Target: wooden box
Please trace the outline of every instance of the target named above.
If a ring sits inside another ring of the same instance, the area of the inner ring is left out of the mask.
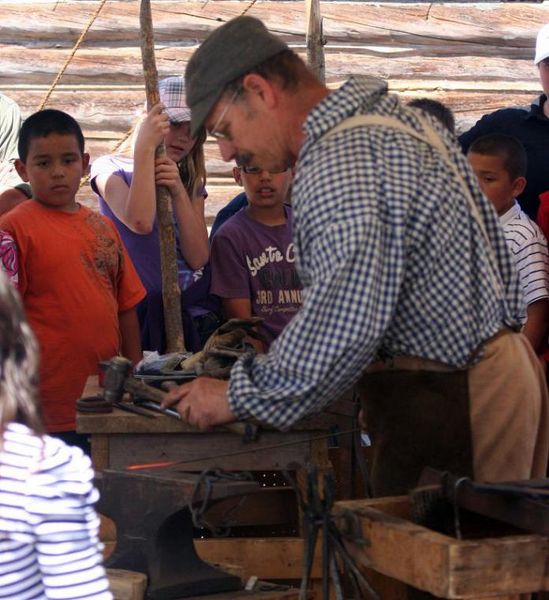
[[[348,509],[357,516],[356,530],[369,544],[361,545],[349,541],[345,543],[363,572],[374,571],[430,593],[441,598],[456,599],[465,599],[489,597],[511,598],[516,594],[549,590],[549,538],[528,534],[506,535],[499,537],[461,540],[434,532],[409,520],[409,498],[405,496],[367,500],[344,501],[336,503],[334,513],[338,518]],[[395,593],[385,594],[379,589],[382,599],[393,600]],[[338,527],[343,530],[343,519],[337,519]]]

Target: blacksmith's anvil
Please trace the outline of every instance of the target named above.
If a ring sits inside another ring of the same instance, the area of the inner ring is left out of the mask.
[[[227,592],[241,589],[240,579],[215,568],[201,560],[196,553],[193,542],[193,526],[189,505],[191,499],[197,506],[204,501],[204,493],[193,493],[199,476],[171,469],[147,469],[136,471],[117,469],[107,469],[97,476],[96,483],[101,495],[97,510],[114,521],[117,528],[117,540],[115,550],[106,562],[106,567],[126,569],[147,574],[149,578],[148,597],[153,600],[167,600],[210,593]],[[212,478],[210,499],[214,502],[233,496],[248,494],[262,490],[257,482],[218,479]]]

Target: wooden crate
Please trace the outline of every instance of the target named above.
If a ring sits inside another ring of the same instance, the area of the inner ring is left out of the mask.
[[[409,521],[409,500],[406,496],[368,500],[343,501],[336,504],[334,514],[339,517],[346,510],[352,510],[358,518],[358,533],[370,543],[364,546],[348,541],[346,545],[365,574],[369,569],[440,597],[449,599],[512,598],[517,594],[549,590],[549,538],[536,535],[505,535],[500,537],[460,540],[440,534]],[[379,590],[383,600],[393,600],[394,594],[390,597]]]

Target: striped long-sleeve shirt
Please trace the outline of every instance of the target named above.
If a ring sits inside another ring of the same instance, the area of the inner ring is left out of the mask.
[[[529,305],[539,300],[549,297],[549,258],[547,242],[541,230],[521,209],[517,202],[499,218],[504,231],[506,239],[515,261],[524,294],[526,305]]]
[[[455,140],[435,119],[429,121],[442,140],[460,175],[459,179],[438,151],[404,132],[384,126],[359,126],[322,139],[333,127],[357,113],[391,117],[416,130],[423,131],[416,111],[402,106],[396,97],[387,93],[387,83],[375,78],[352,78],[311,110],[304,124],[305,140],[300,150],[292,193],[296,263],[303,289],[303,307],[269,349],[268,355],[241,358],[231,370],[229,405],[239,420],[251,416],[285,430],[306,414],[320,410],[359,379],[371,361],[405,354],[438,361],[460,369],[479,359],[478,348],[503,327],[519,328],[523,302],[518,276],[495,211],[480,191],[473,173]],[[492,258],[483,234],[465,199],[463,179],[482,218],[493,252]],[[498,273],[500,286],[491,274]]]
[[[37,437],[24,425],[10,424],[3,433],[0,454],[0,598],[18,600],[42,599],[55,600],[60,599],[112,600],[103,566],[98,537],[98,517],[93,507],[99,495],[93,485],[93,473],[89,459],[77,448],[67,446],[59,440],[47,436]]]

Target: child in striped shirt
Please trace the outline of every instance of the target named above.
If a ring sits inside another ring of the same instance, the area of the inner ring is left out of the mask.
[[[524,293],[525,302],[527,307],[523,332],[530,341],[538,354],[542,353],[546,345],[549,321],[549,263],[547,242],[540,228],[521,209],[515,198],[525,189],[527,160],[525,148],[516,138],[503,134],[489,134],[479,138],[470,146],[467,157],[478,180],[482,191],[491,202],[499,215],[506,239],[514,257]]]
[[[99,519],[93,507],[99,496],[94,486],[90,459],[78,447],[70,447],[60,440],[44,435],[37,394],[38,364],[36,341],[24,317],[19,295],[0,272],[0,599],[21,600],[51,599],[64,600],[113,600],[103,566],[98,533]]]

